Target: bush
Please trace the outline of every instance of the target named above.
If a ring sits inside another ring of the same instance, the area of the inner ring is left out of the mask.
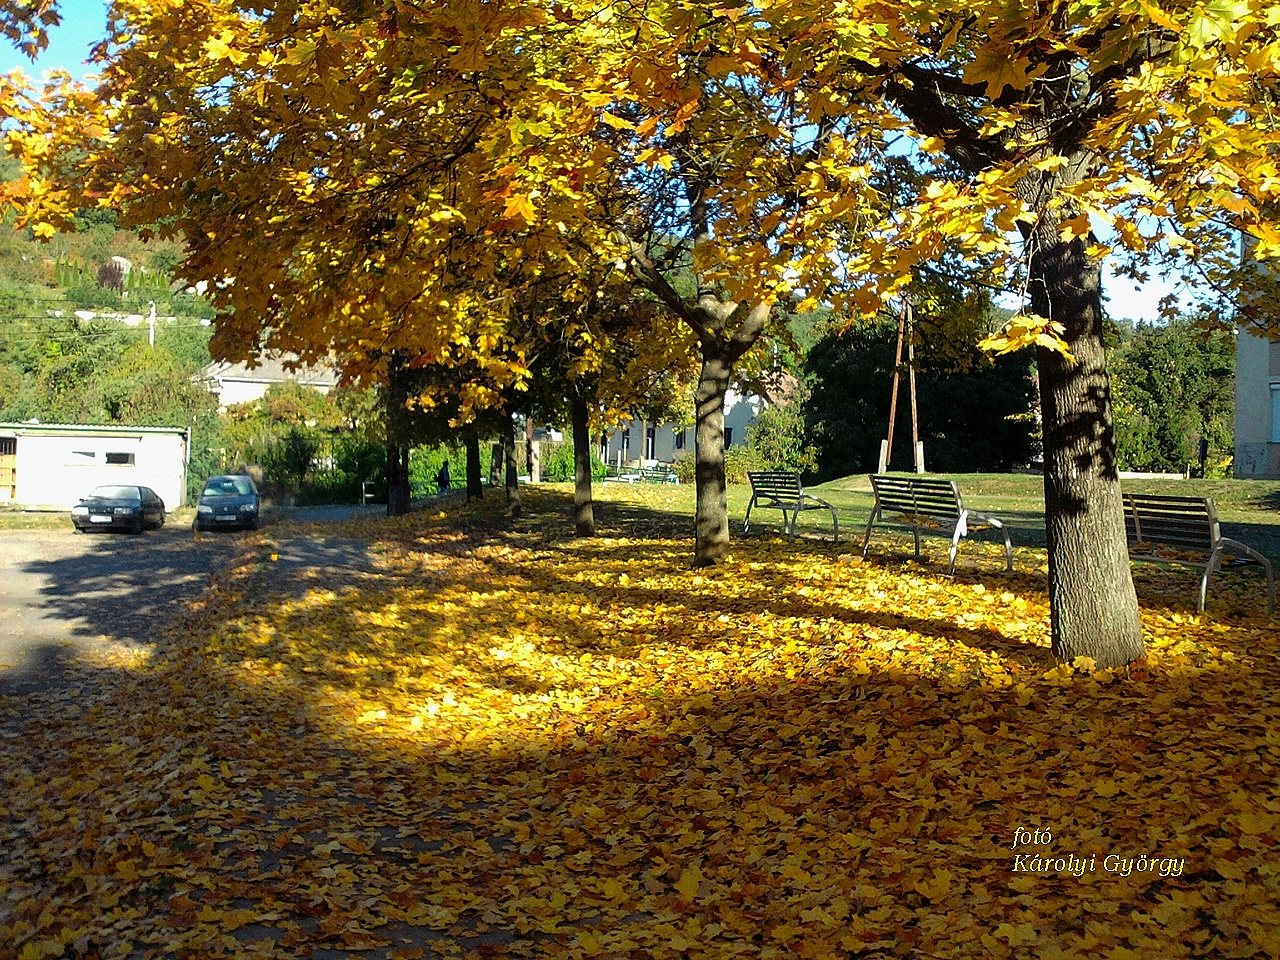
[[[443,464],[448,461],[452,489],[466,489],[466,452],[464,443],[459,442],[431,447],[413,447],[410,457],[410,481],[414,497],[438,494],[436,479]],[[482,480],[488,477],[492,458],[492,443],[482,442],[480,446],[480,460]]]
[[[686,450],[675,457],[672,467],[677,477],[681,483],[692,483],[696,481],[696,458],[692,451]]]
[[[747,428],[746,441],[752,463],[750,469],[774,469],[789,470],[804,474],[817,469],[817,451],[815,446],[806,442],[804,418],[798,406],[769,405],[762,410]]]
[[[744,484],[748,482],[747,472],[766,468],[765,464],[761,461],[759,453],[748,446],[735,446],[726,451],[725,464],[726,483],[733,484]]]
[[[561,442],[542,442],[541,467],[542,479],[548,482],[573,482],[575,478],[575,469],[573,443],[569,441]],[[606,465],[599,458],[598,451],[593,447],[590,452],[591,462],[591,474],[593,481],[602,481],[607,475]]]

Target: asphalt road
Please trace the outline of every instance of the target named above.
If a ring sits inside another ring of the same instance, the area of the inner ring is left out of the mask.
[[[222,568],[234,554],[240,533],[207,533],[196,543],[188,525],[172,525],[138,536],[114,533],[74,534],[68,522],[66,530],[0,530],[0,693],[15,694],[40,690],[59,681],[65,664],[83,652],[107,643],[141,646],[151,642],[155,616],[202,593],[210,574]]]

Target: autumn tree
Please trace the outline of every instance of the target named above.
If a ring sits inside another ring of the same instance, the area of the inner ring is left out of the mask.
[[[1268,214],[1278,183],[1272,89],[1277,68],[1275,16],[1261,1],[1042,4],[945,0],[830,5],[794,0],[761,7],[539,3],[509,7],[473,2],[346,10],[332,5],[116,4],[97,95],[57,86],[39,98],[11,88],[0,99],[4,112],[21,118],[6,138],[30,173],[11,194],[37,231],[51,232],[93,195],[123,210],[126,223],[161,223],[187,240],[189,271],[217,286],[222,315],[213,350],[235,357],[272,345],[316,359],[335,352],[358,373],[397,348],[432,363],[460,349],[487,363],[511,316],[495,286],[515,287],[576,245],[603,260],[620,260],[699,339],[697,563],[713,563],[728,551],[722,444],[722,397],[736,366],[777,320],[777,303],[877,311],[956,244],[991,285],[1022,292],[1026,307],[988,347],[1035,346],[1042,392],[1053,648],[1057,657],[1118,666],[1144,653],[1125,548],[1101,320],[1101,262],[1110,255],[1137,277],[1160,261],[1188,270],[1204,290],[1235,289],[1242,319],[1268,327],[1267,271],[1251,267],[1280,253],[1280,237]],[[916,157],[920,186],[905,200],[878,185],[876,171]],[[633,201],[620,208],[599,202],[590,185],[629,183]],[[679,290],[670,269],[682,257],[693,265],[695,289]],[[1257,240],[1253,258],[1242,268],[1235,239],[1244,230]],[[514,386],[527,372],[494,359],[492,372]]]
[[[792,88],[826,103],[826,113],[851,118],[865,135],[905,136],[929,176],[913,202],[879,223],[848,260],[850,275],[872,278],[864,297],[878,300],[951,241],[992,260],[987,280],[1023,292],[1026,307],[988,346],[998,350],[1035,346],[1042,400],[1053,651],[1063,661],[1086,656],[1102,667],[1127,663],[1145,652],[1126,551],[1102,326],[1101,268],[1108,255],[1136,277],[1160,263],[1198,278],[1203,291],[1236,291],[1248,316],[1267,326],[1271,315],[1258,295],[1263,274],[1240,269],[1236,240],[1242,230],[1258,238],[1259,259],[1280,253],[1280,235],[1266,213],[1276,193],[1276,122],[1267,91],[1276,74],[1276,23],[1269,6],[1245,1],[1204,5],[940,3],[929,0],[892,6],[856,2],[835,13],[803,1],[773,6],[761,14],[778,34],[778,69]]]

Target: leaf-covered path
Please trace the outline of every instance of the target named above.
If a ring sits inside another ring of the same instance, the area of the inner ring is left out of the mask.
[[[854,546],[759,538],[735,543],[733,560],[712,572],[690,570],[691,543],[610,503],[600,505],[610,537],[581,542],[558,535],[563,499],[530,493],[531,527],[506,531],[494,506],[348,524],[341,533],[296,525],[269,529],[144,655],[83,665],[79,693],[0,703],[22,735],[0,738],[0,941],[20,957],[268,956],[473,957],[1235,957],[1280,955],[1276,838],[1280,823],[1277,631],[1256,609],[1257,577],[1226,577],[1206,615],[1195,615],[1187,573],[1139,570],[1150,661],[1126,675],[1088,679],[1049,662],[1041,554],[1019,550],[1016,574],[1004,576],[997,553],[968,548],[956,579],[884,556],[863,562]]]

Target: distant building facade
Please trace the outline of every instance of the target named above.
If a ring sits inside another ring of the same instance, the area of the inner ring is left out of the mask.
[[[272,385],[288,382],[296,382],[327,394],[338,382],[338,371],[329,366],[304,366],[294,370],[287,369],[288,357],[266,357],[253,367],[240,363],[213,362],[203,369],[202,376],[209,389],[218,399],[220,406],[225,407],[240,403],[251,402],[261,399]]]
[[[695,429],[694,425],[648,422],[638,417],[623,422],[606,434],[600,450],[602,459],[609,464],[628,466],[670,463],[686,452],[693,454]],[[747,428],[769,401],[760,396],[744,396],[729,388],[725,400],[725,449],[745,442]]]
[[[107,425],[0,423],[0,504],[27,509],[66,510],[75,505],[95,487],[104,484],[135,484],[151,487],[163,499],[169,511],[184,504],[189,446],[189,430],[178,427],[135,427]]]
[[[1238,478],[1280,478],[1280,343],[1253,335],[1242,328],[1237,331],[1236,348],[1234,441],[1234,476]]]

